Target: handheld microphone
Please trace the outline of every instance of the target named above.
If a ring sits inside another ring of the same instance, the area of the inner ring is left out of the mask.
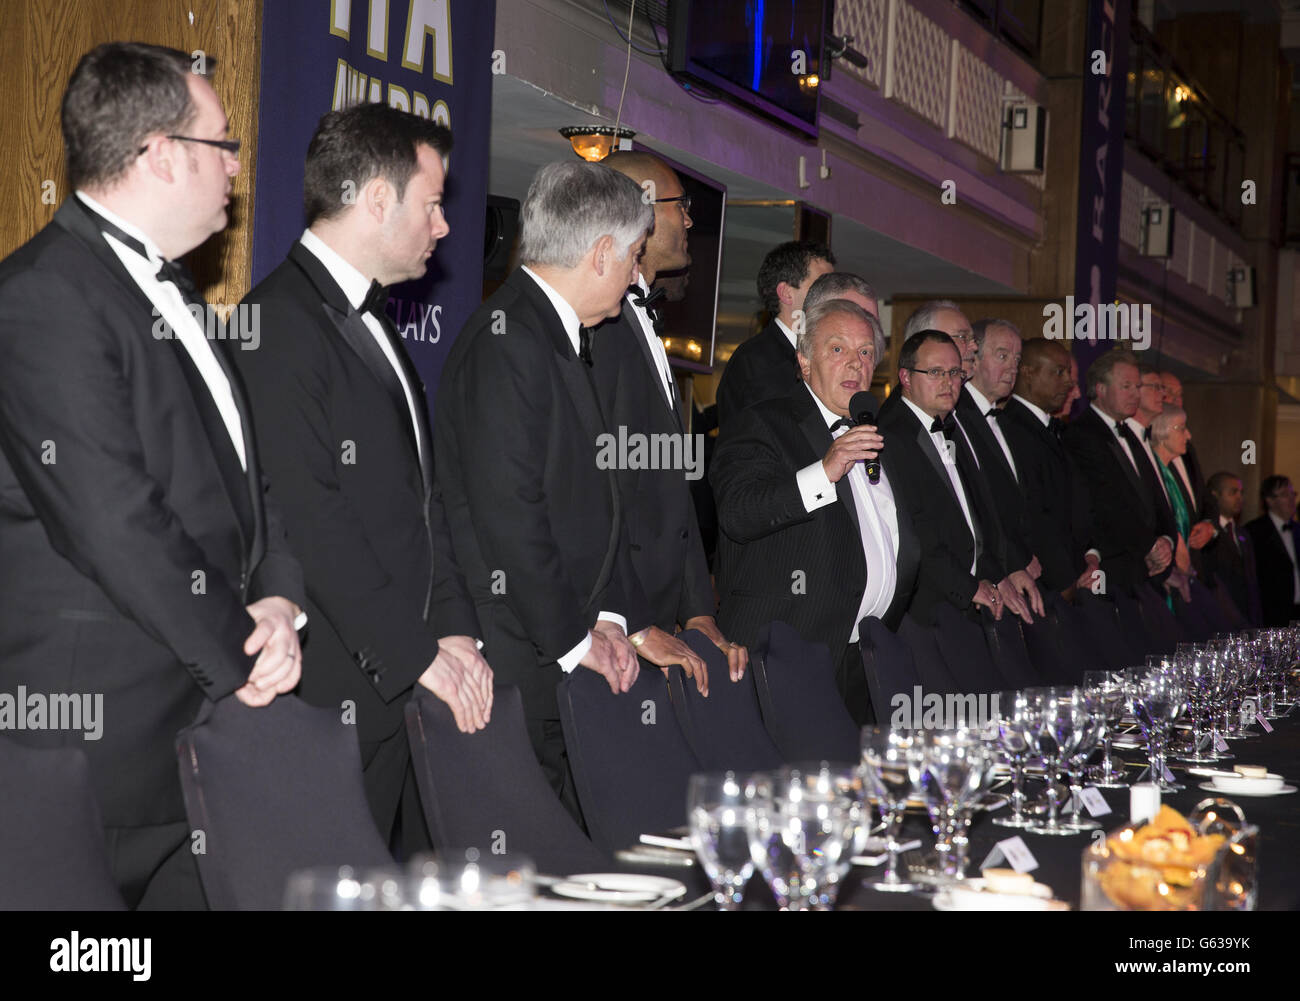
[[[859,425],[866,424],[874,425],[877,406],[876,397],[869,391],[859,391],[850,399],[849,412],[854,422]],[[880,465],[878,459],[866,460],[865,469],[870,484],[878,484],[880,475]]]

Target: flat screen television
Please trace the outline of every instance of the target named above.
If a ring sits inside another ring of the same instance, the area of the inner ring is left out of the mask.
[[[667,295],[656,304],[660,315],[659,332],[673,368],[705,373],[711,372],[716,338],[716,322],[720,284],[721,258],[726,206],[726,186],[638,143],[632,148],[652,153],[675,170],[691,202],[690,213],[692,226],[688,233],[689,266],[681,271],[657,274],[653,287],[664,289]]]
[[[819,85],[830,67],[823,65],[823,38],[833,14],[833,0],[671,0],[669,10],[668,66],[672,73],[693,80],[787,129],[812,139],[816,139]]]

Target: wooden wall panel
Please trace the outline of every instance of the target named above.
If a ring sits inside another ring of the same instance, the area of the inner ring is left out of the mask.
[[[0,219],[0,256],[7,255],[46,225],[68,193],[64,170],[59,108],[65,84],[81,55],[100,43],[117,40],[143,41],[189,51],[202,50],[218,62],[213,81],[231,123],[230,136],[244,141],[240,172],[235,179],[228,230],[211,238],[190,262],[212,303],[235,303],[248,291],[251,271],[252,209],[260,63],[261,0],[145,0],[87,4],[64,0],[5,0],[0,6],[0,92],[7,96],[0,113],[0,147],[7,157],[5,211]],[[53,189],[52,203],[43,194]]]

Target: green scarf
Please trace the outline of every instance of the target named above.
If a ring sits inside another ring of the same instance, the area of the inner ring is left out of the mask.
[[[1174,474],[1166,464],[1157,456],[1157,460],[1169,499],[1173,508],[1177,527],[1180,534],[1186,540],[1190,530],[1190,515],[1182,491],[1175,480]]]

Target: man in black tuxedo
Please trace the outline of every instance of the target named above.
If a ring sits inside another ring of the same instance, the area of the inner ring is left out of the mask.
[[[1044,614],[1043,601],[1035,582],[1041,574],[1041,565],[1029,540],[1024,497],[1013,455],[1001,426],[1002,404],[1012,393],[1021,358],[1022,344],[1018,328],[1008,320],[984,319],[971,324],[975,349],[970,375],[959,394],[955,413],[973,451],[994,502],[1006,548],[1006,566],[1016,568],[1007,575],[1025,605],[1040,616]]]
[[[1005,574],[1005,549],[993,501],[971,451],[952,416],[963,373],[957,347],[945,332],[926,330],[916,333],[902,345],[899,362],[901,402],[879,418],[881,431],[892,443],[911,516],[922,546],[916,594],[908,611],[923,624],[933,624],[935,607],[944,600],[963,612],[981,604],[1000,619],[1005,605],[1028,617],[1018,593]]]
[[[854,394],[869,387],[876,359],[884,353],[884,336],[877,320],[852,302],[834,298],[807,311],[798,349],[802,378],[784,397],[760,402],[740,413],[722,432],[711,475],[722,531],[719,548],[720,624],[729,636],[751,645],[765,623],[784,620],[808,640],[824,642],[837,662],[837,681],[851,714],[859,724],[870,721],[871,711],[857,643],[860,620],[871,615],[896,628],[911,598],[920,547],[899,491],[906,488],[894,459],[902,450],[882,449],[884,439],[872,425],[853,426],[848,407]],[[879,482],[871,483],[863,464],[880,456]]]
[[[1201,575],[1210,587],[1221,581],[1236,610],[1247,624],[1257,626],[1264,624],[1254,546],[1250,534],[1245,531],[1240,521],[1244,498],[1243,482],[1232,473],[1221,471],[1212,475],[1207,484],[1201,517],[1209,521],[1218,531],[1194,557]]]
[[[1091,405],[1065,429],[1065,444],[1081,473],[1089,498],[1093,541],[1101,555],[1101,567],[1111,585],[1134,586],[1146,578],[1166,575],[1174,559],[1177,530],[1152,458],[1141,436],[1143,428],[1132,419],[1138,408],[1140,390],[1138,365],[1131,352],[1118,348],[1099,356],[1087,370],[1087,387]]]
[[[381,834],[405,857],[430,847],[415,785],[404,721],[404,707],[418,682],[446,701],[464,733],[486,726],[492,701],[492,672],[477,650],[478,622],[453,554],[442,503],[433,488],[433,450],[423,386],[384,307],[387,286],[421,277],[437,241],[449,232],[440,204],[451,135],[445,127],[379,103],[366,103],[324,115],[308,147],[304,184],[306,229],[283,263],[249,293],[244,304],[260,310],[262,344],[238,358],[259,428],[259,438],[293,545],[305,569],[311,629],[304,645],[309,665],[300,694],[312,704],[341,709],[358,730],[368,800]]]
[[[54,694],[89,690],[103,695],[102,738],[84,741],[82,733],[26,730],[4,735],[32,745],[76,747],[86,754],[106,833],[111,870],[129,906],[204,908],[174,756],[177,731],[191,724],[202,703],[233,694],[248,706],[265,706],[299,680],[302,578],[265,491],[249,411],[220,326],[177,259],[226,226],[231,179],[238,171],[238,141],[227,139],[227,118],[209,81],[192,73],[189,54],[149,45],[112,42],[85,54],[70,79],[61,108],[67,170],[74,194],[60,206],[52,223],[0,264],[0,594],[0,692],[21,686]]]
[[[655,156],[641,152],[615,152],[602,163],[632,179],[651,196],[656,218],[640,262],[640,274],[623,299],[620,317],[603,325],[593,339],[594,375],[603,410],[611,430],[647,436],[647,440],[680,441],[685,468],[619,469],[617,474],[633,563],[652,610],[655,626],[670,635],[678,628],[700,630],[728,655],[731,676],[738,681],[747,665],[747,650],[723,637],[715,621],[716,602],[688,481],[703,474],[703,434],[688,438],[676,385],[665,349],[655,330],[656,314],[651,289],[660,273],[680,271],[689,265],[688,232],[692,224],[683,187],[675,172]],[[707,668],[698,657],[686,663],[702,692],[708,692]]]
[[[1271,474],[1262,481],[1260,489],[1261,506],[1265,512],[1244,526],[1254,546],[1264,626],[1284,626],[1300,618],[1300,542],[1297,538],[1296,492],[1288,477]]]
[[[757,282],[759,296],[771,319],[761,331],[737,347],[725,366],[719,384],[717,398],[719,428],[725,430],[728,420],[747,406],[764,399],[784,397],[799,380],[796,340],[805,298],[812,284],[822,275],[834,271],[835,257],[826,245],[810,241],[791,241],[777,246],[766,255],[758,273]]]
[[[1069,350],[1059,341],[1036,338],[1024,343],[1013,395],[1005,406],[999,423],[1015,460],[1019,487],[1022,492],[1028,540],[1042,567],[1041,586],[1071,596],[1076,586],[1090,587],[1100,566],[1100,552],[1087,548],[1091,532],[1087,496],[1081,475],[1063,444],[1064,424],[1053,415],[1063,407],[1073,388]]]
[[[521,209],[520,266],[468,321],[448,354],[436,403],[435,454],[455,550],[477,610],[487,655],[499,680],[519,686],[533,746],[552,785],[574,815],[580,816],[559,722],[556,688],[564,673],[581,667],[601,673],[615,693],[626,692],[639,673],[637,652],[659,666],[688,661],[686,644],[656,627],[631,561],[616,470],[625,456],[607,461],[616,433],[611,435],[596,393],[590,359],[593,327],[620,314],[623,297],[632,282],[654,212],[633,180],[600,164],[565,162],[546,165],[537,173]]]

